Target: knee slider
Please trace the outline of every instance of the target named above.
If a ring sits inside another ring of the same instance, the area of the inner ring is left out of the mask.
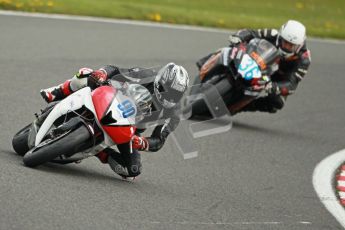
[[[141,174],[141,170],[142,168],[141,164],[134,164],[136,165],[131,165],[128,169],[127,167],[128,175],[131,177],[135,177]]]

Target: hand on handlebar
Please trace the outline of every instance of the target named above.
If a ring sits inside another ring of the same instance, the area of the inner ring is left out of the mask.
[[[270,81],[269,77],[263,76],[260,80],[256,81],[251,87],[247,88],[247,89],[245,94],[255,96],[266,96],[275,94],[279,94],[279,88],[275,82]]]
[[[264,89],[268,95],[276,95],[280,94],[280,90],[277,84],[277,83],[271,81],[269,82],[265,85],[265,89]]]
[[[96,70],[91,73],[91,77],[96,81],[100,83],[105,82],[107,79],[107,75],[104,71],[100,70]]]
[[[268,92],[271,88],[272,87],[272,83],[269,78],[270,77],[264,76],[263,75],[260,79],[256,79],[252,81],[252,85],[249,89],[249,90],[257,92],[266,91]]]
[[[236,45],[242,42],[241,38],[235,35],[229,35],[229,38],[228,39],[230,43],[230,45]]]
[[[100,70],[97,70],[93,71],[90,75],[90,80],[91,80],[98,86],[105,85],[109,85],[109,82],[107,78],[107,74],[104,71]]]
[[[94,71],[93,69],[84,67],[84,68],[79,69],[78,73],[74,76],[79,79],[86,78],[88,83],[86,84],[89,86],[93,89],[103,85],[110,85],[110,83],[108,79],[107,78],[107,74],[105,71],[101,70],[96,70]]]
[[[142,137],[135,135],[132,138],[132,146],[134,149],[143,150],[148,150],[149,146],[149,142],[148,141],[145,137]]]

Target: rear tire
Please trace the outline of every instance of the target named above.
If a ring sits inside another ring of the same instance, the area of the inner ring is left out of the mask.
[[[81,126],[66,135],[55,141],[37,149],[32,151],[34,152],[29,152],[25,155],[23,159],[24,165],[30,167],[34,167],[44,163],[52,160],[62,155],[71,155],[75,153],[79,152],[90,147],[94,143],[91,143],[91,135],[85,125],[81,125]]]
[[[16,153],[22,156],[24,156],[25,153],[29,151],[28,140],[29,135],[31,126],[33,124],[30,124],[26,126],[25,127],[15,134],[12,140],[12,146]]]

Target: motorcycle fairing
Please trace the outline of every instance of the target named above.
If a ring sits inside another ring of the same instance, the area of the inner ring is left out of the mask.
[[[92,92],[92,98],[95,108],[98,120],[101,121],[101,125],[103,129],[111,138],[113,142],[117,144],[121,144],[129,142],[134,134],[135,130],[133,126],[135,123],[136,109],[134,101],[130,98],[123,94],[122,90],[116,90],[115,88],[107,86],[103,86],[96,89]]]
[[[226,47],[219,50],[210,57],[204,64],[201,68],[200,71],[200,79],[203,80],[208,73],[217,66],[219,65],[228,66],[229,62],[230,52],[232,49],[233,48]]]
[[[61,101],[61,102],[57,104],[47,117],[41,126],[36,136],[35,141],[35,146],[37,146],[42,140],[46,134],[50,129],[55,121],[56,120],[60,117],[68,113],[68,112],[77,110],[84,106],[90,110],[93,114],[96,114],[95,109],[92,102],[91,94],[91,90],[88,86],[77,91]]]
[[[121,91],[109,86],[103,86],[96,89],[92,92],[92,100],[96,111],[97,117],[100,121],[111,113],[111,117],[113,118],[113,123],[108,123],[107,125],[117,126],[130,125],[135,125],[135,119],[137,111],[136,109],[135,102]]]

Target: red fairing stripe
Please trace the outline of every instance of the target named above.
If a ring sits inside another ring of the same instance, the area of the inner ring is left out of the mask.
[[[95,89],[92,93],[92,100],[95,107],[98,120],[101,120],[109,108],[109,107],[112,103],[115,97],[116,93],[116,89],[112,87],[108,86],[102,86]],[[110,136],[114,143],[119,144],[128,143],[132,138],[135,132],[135,127],[131,126],[110,126],[102,125],[102,127],[106,133]]]
[[[104,116],[112,102],[115,97],[116,93],[116,89],[112,87],[108,86],[102,86],[100,87],[99,87],[92,92],[92,100],[95,107],[96,113],[99,121],[103,116]]]
[[[92,100],[95,107],[96,112],[98,120],[101,120],[109,108],[113,101],[117,92],[115,88],[108,86],[103,86],[96,89],[92,92]],[[119,144],[128,143],[131,139],[135,132],[135,127],[129,125],[127,126],[114,126],[116,125],[108,126],[102,125],[102,127],[106,133],[110,136],[114,143]]]
[[[131,126],[102,126],[103,128],[109,136],[110,136],[114,143],[119,144],[127,143],[130,142],[135,132],[135,127]]]
[[[61,87],[62,90],[64,95],[67,96],[71,94],[72,92],[70,88],[70,80],[66,80],[68,81],[65,81]]]

